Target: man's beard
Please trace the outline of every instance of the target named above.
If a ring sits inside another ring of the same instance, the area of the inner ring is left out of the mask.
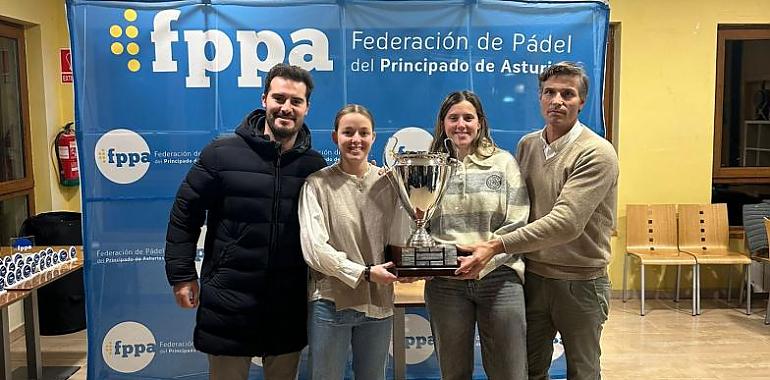
[[[267,118],[267,126],[270,130],[275,139],[279,140],[288,139],[295,136],[298,132],[301,126],[294,118],[294,128],[286,127],[276,126],[275,120],[275,116],[271,116]]]

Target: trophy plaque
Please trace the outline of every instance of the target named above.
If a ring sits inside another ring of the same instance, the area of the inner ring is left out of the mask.
[[[456,245],[442,245],[437,243],[426,230],[425,226],[439,205],[458,162],[446,153],[420,152],[406,152],[392,155],[395,161],[388,174],[391,183],[394,187],[402,204],[415,224],[416,228],[409,238],[406,246],[389,245],[386,249],[386,259],[393,262],[395,266],[392,271],[399,277],[452,276],[458,267]]]

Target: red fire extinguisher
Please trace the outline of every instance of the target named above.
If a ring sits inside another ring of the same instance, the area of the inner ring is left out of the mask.
[[[55,150],[59,173],[59,181],[62,186],[79,186],[79,167],[77,155],[77,148],[73,123],[69,121],[56,136],[53,143]]]

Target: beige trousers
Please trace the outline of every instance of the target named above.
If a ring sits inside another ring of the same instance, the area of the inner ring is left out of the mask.
[[[252,357],[225,356],[208,355],[210,380],[247,380]],[[263,361],[264,380],[295,380],[297,377],[301,351],[281,355],[264,357]]]

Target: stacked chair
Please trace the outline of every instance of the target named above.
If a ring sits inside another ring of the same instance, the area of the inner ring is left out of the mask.
[[[756,260],[762,263],[763,265],[770,264],[770,258],[765,256],[752,256],[752,259]],[[766,309],[766,314],[764,322],[766,325],[770,324],[770,294],[768,297],[768,303]],[[764,219],[763,222],[765,230],[766,237],[770,240],[770,219]],[[749,296],[748,296],[750,301],[750,294]]]
[[[746,247],[750,254],[751,259],[761,264],[763,268],[770,263],[770,259],[768,256],[768,243],[770,236],[770,204],[768,200],[759,203],[743,205],[742,212]],[[768,299],[768,307],[766,311],[765,324],[770,324],[770,296]],[[751,295],[747,293],[748,299]]]

